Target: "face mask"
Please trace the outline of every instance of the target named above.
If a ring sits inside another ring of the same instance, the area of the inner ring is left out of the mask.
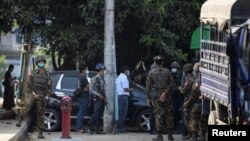
[[[38,63],[38,67],[40,68],[44,68],[45,67],[45,63],[41,62],[42,63]]]
[[[176,73],[177,72],[177,68],[171,68],[172,73]]]

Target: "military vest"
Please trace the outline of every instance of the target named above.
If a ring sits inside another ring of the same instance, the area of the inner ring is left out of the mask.
[[[37,69],[33,74],[33,85],[36,93],[41,96],[46,96],[48,91],[48,86],[49,76],[47,72],[45,70],[45,73],[40,73]]]
[[[166,79],[169,78],[170,72],[168,69],[164,68],[155,68],[157,69],[152,69],[151,71],[153,82],[153,86],[151,87],[157,91],[160,91],[167,88],[169,82],[167,81],[170,81]]]
[[[95,85],[95,86],[97,89],[98,93],[99,93],[104,96],[105,96],[105,92],[104,88],[105,84],[105,79],[104,81],[103,77],[96,76],[93,78],[93,82],[92,80],[93,84],[91,85]]]

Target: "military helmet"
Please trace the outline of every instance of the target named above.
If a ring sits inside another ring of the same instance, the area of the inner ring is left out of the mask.
[[[38,64],[38,62],[43,61],[46,63],[46,60],[44,56],[39,55],[39,56],[36,57],[36,64]]]
[[[106,66],[105,68],[104,64],[100,63],[99,62],[96,66],[96,70],[101,70],[99,69],[106,70]]]
[[[192,64],[188,63],[184,65],[183,68],[183,72],[186,72],[194,70],[193,69],[193,68]]]
[[[171,63],[171,68],[180,68],[180,64],[176,61],[175,61]]]
[[[156,55],[153,59],[154,61],[159,60],[163,60],[163,57],[159,55],[157,57]]]
[[[196,62],[193,68],[194,71],[198,72],[199,71],[200,63],[201,62],[197,62],[197,64]]]

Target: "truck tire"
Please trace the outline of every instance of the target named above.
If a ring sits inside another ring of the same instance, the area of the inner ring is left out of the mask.
[[[208,119],[208,125],[216,125],[217,124],[216,119],[217,115],[216,117],[216,111],[214,110],[212,111],[210,111]]]

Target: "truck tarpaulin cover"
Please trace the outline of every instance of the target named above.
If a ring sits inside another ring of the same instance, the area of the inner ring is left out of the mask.
[[[208,0],[202,5],[201,9],[200,20],[205,24],[217,24],[219,28],[219,30],[222,30],[226,24],[226,23],[228,20],[237,19],[248,19],[245,17],[250,17],[249,7],[250,5],[250,0]]]

